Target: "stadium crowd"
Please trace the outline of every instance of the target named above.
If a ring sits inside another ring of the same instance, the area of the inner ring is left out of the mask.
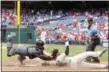
[[[87,18],[93,18],[93,21],[96,26],[100,29],[100,34],[101,40],[105,39],[109,39],[108,24],[109,21],[108,20],[109,12],[107,11],[100,12],[99,10],[97,11],[93,10],[81,12],[82,11],[74,11],[70,10],[67,12],[66,13],[62,11],[61,10],[57,12],[57,13],[53,11],[47,12],[44,10],[36,12],[33,10],[20,10],[22,11],[21,14],[21,24],[24,25],[37,25],[37,26],[36,30],[38,34],[38,38],[40,38],[41,33],[44,31],[46,32],[45,37],[46,35],[46,42],[49,43],[64,43],[67,37],[70,42],[70,43],[81,44],[85,44],[85,39],[87,32]],[[5,26],[12,25],[16,25],[16,11],[13,9],[2,9],[2,25],[7,25]]]

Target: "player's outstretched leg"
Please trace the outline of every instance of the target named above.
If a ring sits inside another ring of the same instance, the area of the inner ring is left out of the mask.
[[[108,69],[108,65],[106,64],[98,63],[94,63],[82,62],[80,66],[91,68],[95,68],[102,69]]]
[[[95,63],[99,63],[101,61],[96,57],[92,57],[93,61],[91,62]],[[103,49],[100,54],[99,57],[101,57],[107,50],[108,49]]]
[[[103,55],[107,50],[108,49],[105,49],[101,51],[92,52],[94,51],[89,51],[81,53],[73,57],[73,58],[77,63],[81,63],[82,61],[88,57],[99,57]]]
[[[12,38],[13,36],[12,35],[8,35],[7,38],[7,56],[10,57],[9,53],[12,47]]]
[[[12,55],[9,55],[9,51],[11,50],[11,47],[7,47],[7,56],[10,57]]]
[[[24,65],[23,61],[27,58],[26,57],[21,55],[19,55],[18,58],[19,62],[20,60],[21,65]]]
[[[10,51],[13,47],[12,38],[17,34],[12,32],[8,35],[7,36],[7,56],[10,57],[11,55],[10,56]]]

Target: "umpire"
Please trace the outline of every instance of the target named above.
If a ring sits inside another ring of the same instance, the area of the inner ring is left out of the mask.
[[[99,44],[100,44],[99,31],[95,25],[93,24],[93,20],[94,19],[90,18],[88,20],[88,29],[87,42],[86,51],[95,51],[96,46]],[[101,61],[96,57],[88,57],[86,60],[86,61],[91,62],[99,63]]]

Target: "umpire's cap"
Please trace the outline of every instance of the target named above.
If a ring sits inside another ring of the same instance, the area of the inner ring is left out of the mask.
[[[36,46],[43,46],[44,44],[44,42],[40,40],[39,40],[37,41],[36,42]]]

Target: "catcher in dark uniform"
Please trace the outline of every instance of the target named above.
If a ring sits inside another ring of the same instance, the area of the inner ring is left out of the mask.
[[[52,54],[50,56],[45,54],[44,51],[44,42],[40,40],[36,41],[36,45],[34,46],[26,46],[21,44],[17,46],[13,46],[12,44],[12,40],[15,35],[11,34],[7,36],[7,56],[10,57],[15,55],[19,55],[18,60],[19,60],[21,64],[25,64],[23,62],[26,58],[26,56],[30,58],[28,59],[33,59],[37,57],[41,58],[39,59],[47,60],[51,60],[55,59],[56,55],[54,54],[58,53],[58,50],[57,49],[53,50]]]

